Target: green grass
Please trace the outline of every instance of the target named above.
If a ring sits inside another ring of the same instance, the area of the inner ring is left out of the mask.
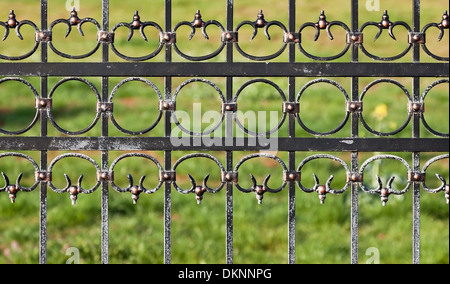
[[[142,194],[137,205],[132,205],[131,194],[117,193],[110,187],[109,202],[109,263],[162,263],[164,259],[164,188],[151,195]],[[234,263],[287,263],[288,237],[288,192],[286,187],[281,193],[265,193],[262,205],[258,205],[254,193],[246,194],[234,189]],[[296,187],[296,263],[350,263],[350,190],[339,196],[329,195],[322,206],[316,193],[306,194]],[[197,206],[194,194],[184,195],[172,189],[172,263],[225,263],[225,189],[216,194],[205,194],[202,204]],[[79,195],[76,207],[72,205],[68,194],[58,194],[48,189],[48,263],[65,263],[69,257],[65,251],[72,246],[80,250],[81,263],[101,263],[101,189],[90,195]],[[371,257],[365,253],[370,247],[379,249],[381,263],[412,263],[412,189],[402,197],[391,196],[387,206],[382,208],[379,196],[359,193],[359,262],[364,263]],[[39,188],[30,193],[18,193],[16,204],[11,204],[7,193],[0,193],[0,263],[37,263],[39,252]],[[442,193],[432,194],[421,191],[421,263],[449,263],[448,206]],[[147,128],[156,119],[158,97],[152,89],[137,81],[123,86],[114,97],[114,116],[122,127],[135,131]],[[62,85],[54,94],[52,111],[58,125],[73,132],[87,127],[94,119],[96,98],[93,92],[79,81]],[[344,119],[344,97],[333,85],[319,84],[307,90],[301,100],[302,121],[313,130],[324,132],[334,128]],[[373,129],[389,132],[398,128],[406,118],[406,97],[400,89],[387,84],[379,84],[364,97],[364,118]],[[35,116],[33,93],[17,81],[0,84],[0,128],[12,131],[25,128]],[[350,1],[297,1],[297,27],[306,22],[316,22],[321,10],[325,10],[328,21],[341,20],[350,25]],[[164,27],[163,1],[149,1],[148,5],[136,0],[111,3],[111,27],[118,22],[131,22],[135,10],[139,10],[142,21],[154,21]],[[236,0],[235,25],[244,20],[255,20],[259,9],[263,10],[267,21],[278,20],[287,25],[287,1]],[[224,25],[226,21],[225,1],[190,1],[178,0],[173,2],[173,26],[180,21],[192,21],[196,10],[200,8],[204,20],[216,19]],[[265,84],[253,84],[239,96],[239,109],[243,111],[281,110],[281,97]],[[216,109],[220,100],[218,94],[205,84],[195,83],[184,88],[177,99],[177,108],[194,116],[193,102],[202,102],[202,112]],[[433,128],[444,133],[448,132],[448,86],[444,84],[432,90],[426,99],[426,120]],[[84,39],[74,28],[68,39],[64,39],[65,28],[63,24],[55,27],[53,38],[55,45],[68,53],[80,54],[91,50],[97,31],[86,23]],[[126,174],[131,173],[135,180],[147,174],[146,187],[153,187],[158,173],[154,165],[142,159],[134,158],[120,161],[115,170],[115,182],[124,188],[127,184]],[[240,183],[244,188],[252,185],[248,174],[253,173],[260,183],[270,171],[272,177],[269,186],[277,187],[282,175],[282,168],[268,158],[246,162],[240,171]],[[65,158],[54,168],[53,183],[60,187],[65,186],[64,173],[68,173],[73,181],[84,173],[86,188],[95,184],[95,171],[88,162]],[[212,186],[216,186],[221,172],[213,163],[203,158],[180,164],[176,181],[183,188],[189,188],[188,172],[201,181],[209,172]],[[117,47],[123,53],[141,57],[157,48],[157,35],[154,29],[145,30],[150,43],[146,43],[136,31],[130,44],[125,41],[129,31],[122,28],[116,32]],[[185,42],[191,31],[181,27],[177,35],[180,49],[192,55],[208,54],[216,49],[220,32],[211,26],[209,42],[198,31],[191,42]],[[241,47],[249,53],[263,55],[279,50],[282,34],[276,27],[271,28],[272,41],[268,43],[262,32],[250,43],[251,29],[243,27],[240,36]],[[332,172],[336,177],[332,187],[341,187],[346,171],[332,162],[314,161],[303,170],[303,181],[308,188],[314,185],[313,172],[324,182]],[[345,44],[337,26],[333,31],[336,40],[332,42],[323,34],[317,43],[312,42],[314,31],[304,30],[305,49],[325,55],[337,54]],[[0,1],[0,16],[6,19],[10,9],[15,10],[18,20],[29,19],[39,24],[39,2],[29,0],[18,0],[13,2]],[[34,183],[34,169],[27,161],[10,157],[1,159],[0,168],[13,181],[24,171],[23,185],[30,186]],[[25,41],[20,41],[12,30],[8,39],[0,44],[0,54],[17,55],[33,45],[34,32],[24,25],[22,32]],[[393,44],[386,32],[376,43],[369,43],[376,32],[368,28],[366,40],[369,48],[385,55],[395,55],[404,48],[401,44]],[[448,9],[448,2],[440,1],[422,1],[422,24],[440,21],[443,10]],[[411,0],[398,0],[395,5],[386,3],[392,21],[403,20],[411,25]],[[399,164],[389,161],[378,167],[384,181],[392,175],[398,176],[395,186],[402,187],[406,174],[398,170]],[[101,19],[101,1],[82,1],[79,16]],[[445,159],[428,170],[427,185],[434,187],[439,185],[434,175],[435,171],[449,180],[448,163]],[[64,0],[50,2],[49,21],[69,17]],[[448,57],[448,33],[441,44],[435,43],[438,33],[430,30],[429,38],[430,48]],[[364,11],[365,1],[360,1],[361,12],[360,21],[380,21],[382,13]],[[268,78],[277,84],[287,96],[289,82],[284,78]],[[165,133],[162,122],[146,136],[160,137]],[[332,78],[349,91],[351,87],[351,78]],[[305,84],[316,78],[296,78],[296,94]],[[350,126],[349,122],[342,130],[330,137],[350,137]],[[233,87],[235,92],[250,78],[235,78]],[[224,91],[225,78],[207,78]],[[412,93],[411,78],[393,78],[403,84]],[[40,127],[38,123],[23,136],[39,136]],[[165,78],[148,78],[162,91]],[[126,136],[109,123],[109,136]],[[101,164],[101,152],[83,152]],[[312,137],[297,124],[295,133],[299,137]],[[411,123],[396,137],[411,137]],[[102,133],[98,123],[86,136],[98,136]],[[173,91],[180,85],[189,78],[173,78]],[[436,79],[423,78],[421,84],[421,92]],[[87,78],[97,89],[101,89],[101,78]],[[376,78],[360,78],[361,90]],[[64,136],[50,124],[48,136]],[[225,164],[225,152],[214,152],[210,153]],[[296,164],[301,161],[313,153],[296,153]],[[346,153],[328,153],[340,157],[350,164],[350,155]],[[360,153],[360,164],[370,157],[379,153]],[[83,61],[100,62],[102,54],[98,53]],[[404,158],[411,165],[411,153],[391,153]],[[125,78],[110,78],[110,91],[117,84]],[[422,153],[421,165],[437,154]],[[163,152],[145,152],[163,162]],[[38,89],[40,78],[24,78]],[[376,137],[361,126],[360,137]],[[49,51],[49,61],[66,61]],[[296,60],[300,62],[312,62],[297,51]],[[187,153],[173,152],[172,164]],[[284,137],[288,135],[286,122],[277,135]],[[24,152],[39,162],[40,152]],[[40,62],[38,50],[27,62]],[[63,78],[49,78],[50,89]],[[165,59],[162,52],[149,62],[159,62]],[[427,130],[421,127],[421,137],[434,137]],[[210,61],[225,61],[225,51]],[[49,152],[49,162],[64,152]],[[239,159],[250,153],[234,153],[235,165]],[[235,60],[247,62],[245,58],[235,51]],[[375,188],[376,182],[367,174],[367,183]],[[110,163],[122,153],[110,152]],[[287,62],[286,52],[274,61]],[[398,40],[406,36],[399,28],[396,32]],[[124,61],[110,52],[111,61]],[[287,162],[287,153],[279,152],[278,156]],[[337,62],[349,62],[349,53]],[[435,62],[423,53],[423,62]],[[184,61],[174,51],[174,61]],[[369,58],[361,55],[361,61],[372,62]],[[411,61],[411,53],[400,61]]]

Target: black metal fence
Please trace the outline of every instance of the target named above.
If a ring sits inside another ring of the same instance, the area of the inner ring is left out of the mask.
[[[74,204],[79,194],[89,194],[101,189],[102,199],[102,263],[108,263],[108,202],[111,187],[119,192],[129,192],[136,203],[140,194],[164,190],[165,241],[164,245],[165,263],[171,263],[171,196],[173,189],[184,194],[194,194],[200,203],[205,193],[226,192],[226,263],[233,263],[233,191],[253,192],[261,204],[264,194],[288,190],[288,263],[295,263],[296,191],[316,192],[323,203],[328,194],[339,194],[351,190],[351,263],[358,263],[358,191],[380,195],[382,203],[386,206],[389,196],[413,191],[413,263],[420,263],[420,195],[422,190],[434,193],[444,192],[448,204],[449,194],[448,180],[437,174],[442,185],[437,188],[427,187],[426,170],[435,162],[449,158],[448,154],[438,155],[424,162],[420,153],[447,153],[449,149],[448,133],[442,133],[430,127],[426,120],[425,107],[427,94],[437,85],[448,84],[449,69],[448,58],[434,54],[428,47],[427,31],[437,29],[440,41],[449,27],[448,14],[437,15],[435,23],[421,24],[420,0],[412,0],[412,24],[390,18],[388,12],[380,13],[380,22],[362,22],[359,18],[360,7],[357,0],[352,0],[350,26],[340,20],[328,19],[323,11],[316,22],[296,24],[296,0],[289,0],[288,27],[279,21],[266,19],[262,11],[255,13],[256,20],[250,19],[235,25],[233,0],[223,1],[227,9],[226,24],[213,20],[204,21],[198,10],[193,19],[172,25],[172,1],[165,0],[165,23],[146,21],[136,12],[131,22],[109,23],[109,0],[102,0],[103,16],[101,20],[86,18],[73,10],[67,19],[48,20],[48,0],[41,0],[41,25],[22,19],[11,10],[8,19],[0,24],[4,31],[3,41],[11,36],[13,30],[19,38],[31,36],[22,32],[24,25],[35,29],[35,44],[28,53],[18,56],[10,56],[0,53],[0,84],[10,81],[17,81],[27,86],[36,97],[36,115],[28,126],[18,131],[0,130],[0,160],[5,157],[15,157],[28,160],[35,169],[35,184],[29,188],[21,185],[22,174],[12,183],[4,173],[5,185],[0,192],[7,192],[13,202],[24,192],[40,189],[40,263],[47,263],[47,189],[68,194]],[[215,88],[222,102],[221,120],[210,132],[198,133],[183,128],[175,117],[177,93],[185,86],[193,82],[202,82]],[[121,86],[132,81],[142,82],[153,88],[159,97],[159,116],[152,126],[140,131],[132,131],[121,126],[114,118],[114,94]],[[53,116],[52,96],[58,87],[69,81],[78,81],[87,85],[95,94],[97,103],[95,119],[89,127],[80,131],[69,131],[58,125]],[[266,132],[257,132],[247,129],[237,116],[238,108],[237,100],[241,91],[253,83],[265,83],[282,97],[282,118],[276,127]],[[345,98],[345,118],[335,129],[325,132],[309,128],[302,120],[300,106],[303,92],[314,84],[326,84],[336,87]],[[366,93],[379,84],[388,84],[403,91],[406,98],[407,119],[396,131],[386,132],[375,129],[364,118],[364,98]],[[119,162],[130,157],[145,158],[159,168],[158,185],[152,189],[145,188],[142,177],[138,184],[129,176],[129,186],[122,188],[115,183],[114,169]],[[56,25],[67,26],[67,36],[76,27],[80,34],[89,23],[97,28],[97,42],[93,50],[83,55],[71,55],[59,50],[53,43],[52,31]],[[97,169],[97,184],[91,189],[83,188],[81,176],[75,183],[66,175],[67,186],[58,189],[52,182],[52,171],[59,161],[69,157],[87,160]],[[208,187],[208,176],[201,182],[191,177],[192,188],[183,189],[176,183],[177,168],[184,160],[205,158],[213,161],[220,169],[222,176],[218,188]],[[258,181],[253,175],[251,188],[243,188],[239,182],[239,168],[250,159],[270,158],[282,167],[284,172],[281,188],[271,188],[268,184],[270,172],[264,181]],[[218,50],[200,57],[187,54],[177,46],[184,38],[177,37],[177,30],[184,26],[208,38],[208,28],[214,26],[222,31]],[[378,176],[378,188],[370,188],[364,181],[365,169],[376,160],[397,160],[405,167],[407,184],[403,189],[393,188],[393,177],[384,183]],[[120,28],[129,28],[129,40],[138,31],[147,40],[146,27],[159,31],[158,46],[152,53],[139,57],[123,54],[115,45],[118,39],[114,33]],[[302,168],[315,159],[335,161],[346,170],[347,175],[342,188],[332,188],[333,174],[326,182],[315,176],[315,185],[310,189],[302,183]],[[271,39],[270,30],[279,29],[284,33],[280,49],[272,55],[262,56],[250,54],[240,46],[241,38],[240,32],[242,27],[253,28],[253,38],[259,32]],[[363,36],[368,27],[379,29],[375,40],[383,33],[388,33],[394,40],[396,31],[402,29],[408,33],[406,49],[398,55],[385,57],[374,54],[366,48],[365,43],[374,39]],[[335,55],[325,57],[312,54],[304,48],[304,42],[315,40],[324,35],[334,39],[334,31],[339,29],[345,33],[344,49]],[[288,160],[284,161],[275,155],[258,153],[248,155],[236,162],[232,153],[262,151],[271,148],[259,140],[252,144],[251,139],[255,137],[271,137],[284,123],[288,124],[288,137],[276,137],[277,150],[288,153]],[[251,79],[237,90],[233,90],[233,82],[236,77],[285,78],[288,82],[287,94],[273,82],[266,79]],[[101,51],[102,62],[47,62],[50,51],[66,59],[86,59]],[[48,162],[48,151],[102,151],[101,165],[85,154],[67,152]],[[314,154],[301,161],[295,160],[297,152],[351,152],[351,161],[346,161],[331,154]],[[178,146],[171,142],[172,127],[178,127],[189,136],[188,143]],[[407,152],[412,154],[412,165],[399,156],[389,154],[375,155],[361,162],[361,153]],[[222,125],[226,130],[219,143],[208,144],[206,139],[195,140],[200,137],[207,137]],[[164,125],[165,137],[147,137],[143,134],[149,133],[160,123]],[[150,81],[142,77],[165,77],[165,90],[160,90]],[[347,90],[329,77],[351,77],[351,88]],[[304,86],[300,92],[296,94],[296,80],[301,77],[316,78]],[[189,154],[172,163],[172,151],[197,151],[199,154]],[[221,89],[205,77],[221,77],[226,79],[225,91]],[[84,137],[96,124],[101,124],[101,137]],[[176,76],[194,78],[185,82],[174,91],[173,80]],[[164,161],[137,151],[157,151],[164,151]],[[112,125],[129,136],[123,137],[111,137],[109,129]],[[330,137],[346,126],[350,125],[350,133],[342,138]],[[40,137],[31,137],[24,135],[33,127],[40,124]],[[397,80],[391,78],[411,78],[412,93]],[[101,91],[84,78],[102,77]],[[215,157],[202,151],[226,153],[224,165]],[[40,151],[40,161],[16,151]],[[377,78],[361,91],[360,77]],[[110,93],[111,77],[130,77],[117,84]],[[49,77],[65,77],[50,90],[48,82]],[[412,124],[411,138],[397,138],[396,134],[402,133]],[[64,135],[60,137],[48,137],[48,127],[53,127]],[[40,51],[40,62],[21,62]],[[422,86],[420,78],[438,78],[430,86]],[[299,52],[315,62],[298,62],[295,55]],[[243,138],[233,136],[234,124],[247,135]],[[23,77],[40,77],[40,86],[33,85]],[[111,162],[110,151],[128,152]],[[436,62],[421,62],[421,49]],[[374,138],[360,138],[361,127],[373,134]],[[315,38],[309,39],[304,36],[305,29],[315,29]],[[295,137],[298,126],[312,137]],[[426,129],[437,138],[421,138],[421,130]],[[165,62],[147,62],[163,52]],[[110,62],[111,51],[126,62]],[[375,62],[358,62],[361,52]],[[175,62],[171,56],[175,53],[184,58],[183,62]],[[235,61],[236,52],[246,58],[248,62]],[[225,62],[210,61],[225,53]],[[350,54],[350,62],[334,62]],[[272,61],[287,54],[287,62]],[[412,61],[403,60],[412,54]]]

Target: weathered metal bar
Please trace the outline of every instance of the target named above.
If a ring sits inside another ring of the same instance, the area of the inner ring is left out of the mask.
[[[172,208],[171,193],[172,185],[166,181],[164,189],[165,190],[164,207],[164,264],[171,264],[171,225],[172,224],[171,220]],[[167,33],[172,31],[172,0],[165,0],[165,29]],[[171,100],[172,86],[172,76],[169,72],[164,79],[165,95],[165,100]],[[170,171],[172,168],[171,162],[172,156],[170,149],[166,149],[164,153],[164,167],[166,171]],[[165,112],[165,124],[164,133],[166,137],[171,136],[171,113]],[[172,60],[172,46],[168,43],[165,47],[165,65],[170,63]]]
[[[420,264],[420,184],[414,182],[413,187],[413,221],[412,219],[413,227],[412,238],[413,242],[412,253],[413,255],[412,260],[413,264]],[[413,31],[417,33],[421,31],[420,22],[420,0],[412,0],[413,18]],[[421,113],[415,113],[412,119],[412,136],[415,140],[420,138]],[[420,101],[421,94],[420,83],[421,78],[418,76],[414,76],[412,82],[412,94],[414,102]],[[420,171],[420,150],[416,149],[412,154],[413,170],[417,172]],[[420,44],[413,44],[413,64],[416,64],[420,62],[420,55],[421,49]]]
[[[234,218],[233,191],[233,183],[228,182],[226,186],[226,264],[233,264],[233,257],[234,227],[233,222]],[[233,31],[234,19],[234,0],[229,0],[226,5],[227,19],[227,31]],[[226,99],[227,103],[232,103],[234,94],[233,89],[233,76],[226,77]],[[226,133],[226,137],[233,137],[233,113],[227,111],[225,121]],[[234,166],[233,163],[233,151],[229,149],[226,153],[226,168],[229,172],[233,171]],[[233,61],[233,43],[231,42],[226,43],[227,63],[231,64]]]
[[[359,188],[356,183],[352,183],[351,188],[351,241],[351,264],[358,264],[359,256],[358,257],[359,247],[359,196],[358,192]],[[358,0],[352,0],[351,5],[352,23],[351,28],[354,33],[358,32],[359,28],[359,4]],[[351,138],[359,138],[359,120],[360,112],[353,112],[351,115]],[[351,81],[352,87],[351,94],[353,102],[359,101],[359,77],[352,77]],[[359,166],[358,160],[359,156],[358,150],[351,153],[351,168],[353,172],[358,172]],[[352,45],[352,63],[359,63],[359,45]]]
[[[47,182],[41,182],[40,189],[40,224],[39,228],[40,232],[39,245],[39,263],[44,265],[47,261]],[[41,0],[41,25],[43,30],[46,30],[48,25],[47,20],[48,15],[47,14],[48,5],[47,0]],[[48,125],[47,113],[45,110],[41,109],[40,113],[41,117],[40,126],[41,126],[40,133],[41,137],[47,137],[47,123]],[[47,98],[48,88],[48,80],[46,76],[42,76],[40,80],[41,86],[41,90],[40,88],[42,98]],[[46,43],[42,43],[41,48],[41,63],[47,64],[48,58],[48,47]],[[40,160],[41,158],[40,164],[41,168],[46,169],[47,167],[47,149],[41,149]]]
[[[200,76],[207,77],[449,77],[449,63],[278,63],[274,62],[266,63],[202,63],[180,63],[174,62],[156,63],[114,63],[110,62],[94,63],[66,63],[53,62],[49,63],[0,63],[0,76],[55,76],[60,77],[69,76],[92,77],[126,77],[130,76],[149,77],[196,77]]]
[[[154,151],[184,151],[188,150],[197,151],[251,151],[268,150],[270,146],[265,141],[261,141],[255,138],[232,138],[232,144],[225,138],[218,139],[216,144],[210,144],[209,137],[207,141],[197,137],[187,139],[185,144],[176,147],[170,137],[46,137],[0,137],[0,150],[23,151],[106,151],[137,151],[141,150]],[[362,152],[449,152],[449,138],[398,138],[394,139],[390,138],[286,138],[277,138],[278,151],[314,151],[347,152],[357,151]]]
[[[101,240],[101,258],[103,264],[109,264],[109,183],[105,179],[102,183],[102,200],[101,205],[102,209],[101,218],[102,227]],[[107,32],[109,29],[109,0],[102,0],[102,10],[103,30]],[[107,103],[109,95],[109,78],[103,75],[102,80],[102,101]],[[108,137],[109,114],[103,112],[101,117],[102,137]],[[107,172],[109,168],[109,151],[104,150],[102,153],[102,171]],[[103,43],[102,50],[102,62],[109,62],[109,47],[107,43]]]
[[[296,205],[296,197],[295,182],[291,181],[289,184],[288,193],[288,264],[295,264],[296,260]],[[289,32],[295,32],[296,22],[296,0],[289,0]],[[288,77],[289,95],[289,101],[294,103],[296,95],[296,77]],[[295,137],[296,121],[294,114],[289,114],[289,137]],[[296,169],[295,151],[289,151],[289,170],[293,173]],[[289,63],[295,63],[295,55],[296,47],[294,44],[290,44],[289,49]]]

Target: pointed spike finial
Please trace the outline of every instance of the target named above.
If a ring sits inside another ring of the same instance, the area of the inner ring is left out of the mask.
[[[14,10],[11,10],[9,16],[7,23],[7,26],[8,24],[9,28],[13,28],[13,29],[17,27],[19,23],[16,19],[16,14],[15,16]]]
[[[205,187],[201,186],[197,186],[194,191],[196,195],[197,204],[200,205],[203,199],[203,196],[206,191],[207,191]]]
[[[130,189],[130,191],[132,195],[133,204],[136,205],[138,200],[141,193],[142,192],[138,186],[132,186]]]
[[[12,204],[14,204],[16,199],[17,194],[19,190],[16,185],[11,185],[8,187],[9,197],[10,199]]]
[[[326,16],[324,10],[322,10],[320,16],[319,15],[319,20],[317,24],[316,24],[318,28],[322,29],[326,29],[329,24],[327,20],[326,21]]]
[[[265,17],[263,13],[263,10],[260,10],[257,17],[256,24],[255,22],[256,27],[261,28],[265,27],[267,24],[267,20],[266,22]]]
[[[70,12],[71,16],[69,19],[69,23],[73,26],[78,25],[81,21],[81,20],[78,16],[78,14],[75,8],[76,7],[74,7],[71,13]]]
[[[76,205],[76,200],[77,202],[78,195],[81,191],[80,190],[77,186],[71,186],[69,189],[70,198],[72,201],[72,205]]]
[[[137,29],[141,28],[142,24],[142,22],[141,22],[139,13],[136,9],[134,16],[133,15],[133,20],[130,25],[133,29]]]
[[[194,17],[194,21],[192,22],[192,26],[196,28],[199,28],[204,27],[205,23],[202,19],[202,14],[201,16],[200,10],[197,10],[195,15]]]
[[[438,25],[444,29],[448,29],[450,25],[449,23],[449,19],[448,12],[447,10],[443,12],[445,13],[443,14],[441,23]]]

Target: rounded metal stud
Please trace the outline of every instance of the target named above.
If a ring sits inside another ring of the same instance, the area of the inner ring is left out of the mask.
[[[75,9],[75,7],[71,12],[71,17],[69,19],[69,23],[73,26],[78,25],[81,21]]]
[[[15,16],[14,10],[11,10],[7,23],[7,25],[11,28],[16,28],[19,23],[16,19],[16,14]]]

